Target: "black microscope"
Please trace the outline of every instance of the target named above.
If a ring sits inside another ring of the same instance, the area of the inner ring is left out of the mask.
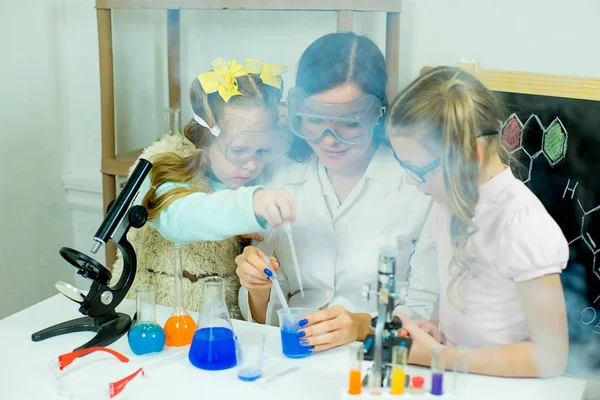
[[[37,342],[48,338],[73,332],[90,331],[97,332],[93,339],[73,350],[78,350],[91,347],[104,347],[116,341],[129,330],[132,321],[129,315],[115,312],[115,308],[120,304],[132,285],[136,274],[137,263],[134,249],[126,237],[130,227],[140,228],[147,222],[147,210],[141,205],[132,206],[142,184],[152,167],[151,162],[140,158],[136,167],[128,179],[117,198],[109,204],[106,216],[94,236],[95,245],[91,251],[94,255],[109,240],[113,241],[121,252],[123,260],[123,271],[117,283],[113,287],[109,286],[112,276],[111,271],[92,258],[76,250],[63,246],[59,252],[61,256],[78,270],[77,274],[93,281],[87,294],[64,282],[57,282],[55,286],[64,295],[80,305],[79,310],[85,316],[52,326],[32,334],[32,340]]]
[[[408,353],[412,344],[412,339],[398,336],[402,323],[398,317],[393,315],[394,308],[398,304],[405,304],[407,299],[408,281],[396,282],[397,249],[393,247],[381,247],[378,262],[378,279],[377,290],[372,290],[368,284],[363,287],[363,297],[366,302],[373,296],[377,297],[378,315],[371,322],[371,327],[375,330],[374,334],[367,335],[364,342],[364,360],[373,361],[371,373],[367,373],[363,382],[363,386],[367,386],[370,375],[382,387],[388,387],[391,378],[392,350],[393,346],[406,346]]]

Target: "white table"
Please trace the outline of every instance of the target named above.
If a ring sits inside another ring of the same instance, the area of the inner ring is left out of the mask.
[[[266,338],[266,349],[265,374],[286,366],[300,365],[300,369],[274,382],[265,390],[254,383],[242,382],[236,378],[235,369],[223,371],[204,371],[193,367],[185,357],[144,377],[149,383],[144,388],[152,387],[150,391],[144,389],[144,395],[135,395],[130,398],[170,400],[175,398],[216,399],[277,399],[294,400],[340,399],[340,387],[347,384],[348,352],[346,348],[339,348],[298,360],[287,359],[282,354],[278,328],[234,320],[234,329],[239,336],[262,332]],[[0,353],[2,360],[0,379],[0,400],[25,399],[52,399],[56,397],[55,380],[48,367],[48,362],[61,354],[68,353],[91,338],[93,333],[74,333],[37,342],[30,341],[32,333],[60,322],[79,317],[78,305],[58,294],[48,299],[0,321]],[[470,375],[469,380],[469,389],[473,399],[498,400],[562,400],[581,399],[585,388],[585,381],[568,377],[561,377],[550,379],[507,379]],[[110,347],[131,358],[132,365],[141,365],[159,355],[137,357],[129,350],[126,335]],[[171,313],[170,309],[158,306],[157,311],[157,321],[162,325]],[[135,302],[126,300],[118,307],[119,311],[134,315]],[[429,380],[427,368],[409,367],[407,372],[411,375],[423,375]],[[100,362],[94,372],[110,375]]]

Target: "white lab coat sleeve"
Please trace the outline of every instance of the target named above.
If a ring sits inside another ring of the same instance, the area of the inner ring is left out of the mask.
[[[249,301],[249,295],[248,291],[245,287],[241,286],[238,293],[238,301],[240,310],[243,317],[246,321],[253,322],[257,322],[253,318],[250,310]]]
[[[429,320],[432,314],[435,303],[439,296],[439,282],[437,264],[437,251],[435,243],[431,234],[432,227],[430,223],[431,205],[427,209],[421,231],[414,245],[414,252],[410,259],[410,267],[408,277],[409,284],[407,301],[405,305],[400,305],[395,308],[394,312],[401,312],[413,319]]]

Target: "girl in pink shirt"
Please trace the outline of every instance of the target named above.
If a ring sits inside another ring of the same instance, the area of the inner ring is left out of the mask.
[[[508,154],[502,145],[498,131],[503,110],[492,92],[473,76],[458,68],[438,67],[425,73],[407,87],[394,101],[388,115],[388,135],[399,162],[407,172],[407,181],[435,200],[431,217],[433,238],[438,248],[438,263],[441,292],[432,321],[413,321],[402,315],[404,326],[402,334],[408,334],[414,339],[408,362],[429,366],[432,348],[440,343],[445,347],[446,367],[453,368],[454,346],[469,346],[469,368],[471,372],[491,375],[521,377],[553,376],[564,372],[568,353],[568,334],[565,303],[559,274],[566,267],[569,255],[568,245],[561,230],[538,199],[522,182],[515,178],[507,165]]]

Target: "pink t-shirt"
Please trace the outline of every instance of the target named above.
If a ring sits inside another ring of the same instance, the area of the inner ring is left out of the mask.
[[[565,268],[569,257],[568,244],[560,228],[534,194],[507,169],[480,186],[480,199],[476,207],[474,221],[479,230],[468,239],[466,250],[476,258],[472,266],[476,276],[465,281],[460,288],[460,296],[453,295],[453,302],[465,311],[460,311],[451,304],[447,295],[452,255],[450,237],[451,212],[446,204],[434,203],[431,219],[433,236],[438,248],[438,260],[440,284],[440,302],[439,306],[440,328],[448,345],[463,345],[473,348],[487,347],[524,341],[529,336],[517,289],[516,283],[537,278],[548,274],[559,273]]]

